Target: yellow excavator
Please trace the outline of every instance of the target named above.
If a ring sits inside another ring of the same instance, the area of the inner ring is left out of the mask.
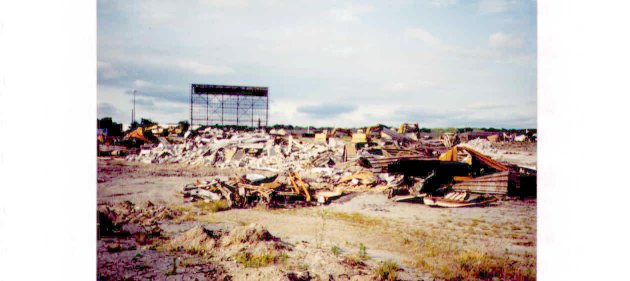
[[[357,132],[352,134],[352,142],[355,143],[367,143],[371,142],[372,138],[375,137],[374,135],[376,134],[376,137],[380,138],[380,134],[382,130],[383,126],[381,125],[375,125],[367,127],[365,130],[359,129],[357,131]]]
[[[348,129],[338,128],[334,128],[329,136],[330,137],[337,137],[337,133],[342,133],[348,136],[352,136],[352,131]]]
[[[410,124],[412,123],[402,123],[398,129],[397,131],[399,134],[414,133],[419,133],[420,130],[419,127],[418,123]]]
[[[348,129],[339,128],[335,128],[331,131],[333,132],[328,133],[328,130],[324,130],[320,133],[315,134],[315,141],[320,142],[327,142],[329,138],[337,137],[337,133],[342,133],[348,136],[352,136],[352,131]]]

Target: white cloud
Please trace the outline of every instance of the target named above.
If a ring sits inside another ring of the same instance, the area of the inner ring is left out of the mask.
[[[512,49],[519,49],[523,47],[523,40],[513,35],[500,32],[493,33],[488,39],[488,48],[469,48],[453,44],[447,43],[430,32],[419,27],[406,30],[407,35],[413,38],[418,39],[430,47],[449,55],[481,62],[485,61],[506,64],[535,65],[536,55],[529,53],[514,53]]]
[[[479,16],[472,22],[453,19],[451,15],[477,8],[477,3],[450,0],[425,2],[424,9],[408,10],[417,6],[413,1],[369,3],[374,6],[350,5],[344,2],[298,1],[255,1],[203,0],[191,1],[184,5],[174,4],[171,11],[166,5],[159,5],[154,1],[99,2],[98,37],[99,84],[98,99],[119,109],[122,121],[128,121],[130,108],[128,93],[121,102],[117,98],[120,94],[102,86],[137,89],[140,97],[154,100],[154,107],[138,105],[138,114],[154,119],[175,122],[187,117],[190,82],[268,86],[270,90],[270,122],[300,125],[322,125],[359,126],[379,122],[389,122],[394,125],[408,117],[395,115],[397,108],[404,104],[413,107],[424,105],[431,108],[462,107],[474,101],[498,101],[506,103],[535,96],[535,56],[535,27],[530,27],[527,20],[497,25],[497,18]],[[324,119],[311,118],[295,109],[330,101],[358,106],[356,110]],[[512,8],[508,1],[503,4],[484,6],[491,12],[504,11],[502,18],[531,2],[520,3]],[[152,21],[169,23],[151,26],[141,14],[153,9],[162,10]],[[523,47],[514,50],[514,36],[489,38],[492,33],[500,30],[507,34],[517,34]],[[433,18],[417,28],[411,24],[419,18]],[[129,9],[112,9],[111,5],[124,3]],[[166,113],[161,103],[177,105]],[[518,12],[517,17],[523,14],[529,21],[531,14]],[[423,122],[423,116],[417,116],[414,121]],[[171,13],[177,20],[167,21]],[[473,109],[487,112],[491,114],[493,110]],[[459,122],[466,119],[445,119]],[[501,114],[502,120],[511,117]],[[527,67],[514,67],[522,63]]]
[[[403,81],[393,83],[392,85],[386,85],[388,86],[384,89],[395,93],[403,93],[413,91],[424,88],[428,88],[431,87],[436,86],[436,83],[432,81],[416,79],[412,81],[402,82]]]
[[[147,87],[153,85],[153,83],[143,80],[135,80],[134,82],[134,86],[140,88],[142,88]]]
[[[113,79],[121,77],[125,75],[125,73],[114,68],[111,63],[103,61],[97,61],[97,72],[99,76],[105,79]]]
[[[235,71],[229,67],[211,65],[209,64],[204,64],[189,60],[181,60],[177,62],[177,66],[183,69],[188,70],[200,75],[208,75],[213,74],[217,75],[233,73]]]
[[[201,75],[207,75],[211,74],[216,75],[221,75],[236,72],[230,67],[205,63],[186,58],[178,58],[180,59],[159,55],[152,55],[145,53],[135,53],[110,51],[108,52],[102,52],[98,54],[107,59],[121,63],[131,63],[148,68],[160,68],[167,69],[175,67]],[[103,69],[108,70],[113,69],[110,64],[103,64]]]
[[[445,43],[440,39],[425,29],[418,27],[407,29],[406,34],[412,37],[420,40],[431,47],[439,49],[448,50],[452,49],[452,47]]]
[[[360,17],[371,12],[373,9],[373,7],[369,5],[349,5],[342,8],[335,8],[329,11],[332,16],[333,16],[336,21],[343,22],[351,22],[360,20]]]
[[[497,49],[508,48],[521,48],[523,45],[523,41],[519,38],[518,38],[513,35],[508,34],[501,32],[497,32],[490,35],[488,42],[489,47]]]

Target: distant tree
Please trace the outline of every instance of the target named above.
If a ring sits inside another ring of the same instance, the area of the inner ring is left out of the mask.
[[[158,124],[149,119],[141,118],[141,122],[140,123],[141,127],[148,127],[156,124]]]
[[[430,129],[431,133],[435,133],[438,137],[439,136],[445,131],[443,128],[432,128]]]
[[[105,117],[101,119],[97,119],[97,128],[102,129],[107,129],[107,132],[108,136],[121,136],[122,134],[122,124],[114,122],[113,121],[111,117]]]
[[[188,121],[184,120],[185,121],[179,121],[178,123],[178,127],[181,128],[182,133],[183,133],[189,130],[190,125]]]

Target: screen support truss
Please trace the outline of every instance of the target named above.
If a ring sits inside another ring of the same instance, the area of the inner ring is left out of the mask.
[[[208,126],[217,125],[230,125],[252,127],[268,127],[268,88],[264,87],[236,86],[210,85],[192,84],[190,102],[190,125],[204,125]]]

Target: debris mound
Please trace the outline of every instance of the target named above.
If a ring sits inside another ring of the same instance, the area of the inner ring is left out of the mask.
[[[200,253],[204,253],[212,251],[216,244],[216,237],[214,233],[200,225],[193,228],[176,237],[169,241],[166,245],[167,249],[172,250],[184,250],[189,252]]]
[[[248,226],[242,227],[238,227],[234,229],[225,237],[223,241],[223,245],[226,246],[241,244],[255,244],[262,241],[279,241],[279,238],[272,235],[269,231],[259,224],[253,223]]]
[[[493,155],[495,155],[499,153],[498,149],[496,147],[493,143],[486,139],[476,138],[460,145],[463,146],[469,147],[480,152],[484,154]]]
[[[163,206],[155,206],[152,202],[147,202],[140,206],[136,206],[131,202],[125,201],[120,203],[100,207],[97,212],[99,236],[125,236],[138,233],[149,233],[158,234],[160,231],[158,224],[162,221],[172,219],[181,215],[181,211],[176,211]]]
[[[326,143],[311,143],[303,144],[299,141],[294,140],[291,136],[286,139],[277,139],[273,136],[265,132],[226,132],[219,129],[208,128],[188,135],[178,143],[162,142],[154,148],[141,150],[137,155],[129,155],[126,160],[147,163],[180,163],[194,165],[204,165],[222,168],[231,168],[246,167],[250,169],[262,169],[272,171],[282,171],[291,168],[300,170],[305,166],[314,165],[318,167],[328,167],[340,162],[341,160],[345,143],[341,141]]]

